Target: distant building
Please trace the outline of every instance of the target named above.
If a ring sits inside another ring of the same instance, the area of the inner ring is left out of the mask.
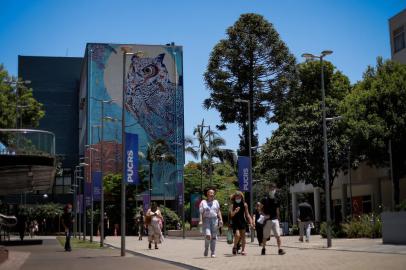
[[[45,115],[40,121],[38,128],[55,133],[56,151],[56,155],[60,157],[62,162],[63,175],[57,176],[55,182],[53,193],[59,194],[64,193],[71,193],[71,188],[75,166],[79,161],[78,142],[79,144],[78,117],[78,98],[80,77],[83,62],[83,58],[79,57],[54,57],[32,56],[18,56],[18,76],[31,82],[28,86],[33,89],[34,98],[44,105]]]
[[[397,61],[403,64],[406,64],[406,9],[389,19],[390,45],[391,43],[391,59]]]

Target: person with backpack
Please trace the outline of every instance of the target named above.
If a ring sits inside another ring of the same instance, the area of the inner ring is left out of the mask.
[[[303,239],[304,233],[306,230],[306,242],[309,242],[311,233],[311,228],[313,228],[314,227],[313,222],[313,211],[312,206],[307,202],[309,201],[305,198],[304,198],[300,201],[302,201],[298,206],[298,211],[297,211],[299,226],[299,230],[300,234],[299,241],[303,243]]]

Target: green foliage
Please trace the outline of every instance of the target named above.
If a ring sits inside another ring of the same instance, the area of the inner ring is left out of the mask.
[[[270,175],[279,186],[287,182],[293,184],[300,181],[305,181],[316,186],[323,186],[323,142],[322,121],[320,80],[321,74],[321,66],[319,61],[309,61],[298,65],[300,83],[300,87],[292,90],[289,97],[284,104],[285,118],[280,121],[278,128],[262,148],[257,165],[256,172],[263,175]],[[350,90],[350,83],[348,78],[340,72],[329,62],[324,62],[324,70],[327,117],[338,116],[340,102]],[[328,141],[330,177],[331,182],[339,171],[345,167],[347,159],[348,138],[343,127],[339,122],[327,122],[327,133]]]
[[[250,14],[242,14],[235,24],[227,29],[227,38],[221,40],[216,44],[211,53],[207,69],[204,75],[205,82],[210,91],[210,97],[204,101],[204,105],[207,109],[214,108],[219,111],[222,123],[221,128],[225,129],[226,124],[237,122],[243,131],[240,137],[240,148],[246,156],[248,152],[248,133],[247,116],[248,112],[246,103],[235,103],[234,100],[238,98],[249,100],[256,110],[251,110],[252,127],[251,131],[253,146],[257,146],[256,124],[258,120],[266,117],[273,120],[283,117],[280,107],[281,102],[285,99],[289,91],[296,82],[295,59],[271,23],[267,21],[261,15],[249,13]],[[260,103],[264,101],[269,104]]]
[[[395,210],[398,211],[406,211],[406,200],[403,200],[400,204],[396,205]]]
[[[21,119],[22,127],[30,128],[39,126],[39,120],[46,114],[42,109],[42,104],[36,101],[33,96],[32,90],[26,87],[21,80],[11,83],[5,81],[16,81],[16,79],[9,76],[7,71],[4,69],[3,65],[0,65],[0,128],[15,128],[17,116],[16,105],[20,106],[18,110],[18,119]],[[15,88],[17,88],[18,94],[18,104],[16,104],[16,97]]]
[[[331,227],[331,232],[332,238],[342,238],[346,237],[346,235],[341,224],[337,224],[333,223]],[[328,237],[327,236],[327,224],[328,223],[324,222],[320,224],[320,235],[324,238]]]
[[[56,217],[61,216],[63,213],[63,205],[54,203],[46,203],[48,204],[30,205],[29,205],[25,207],[21,206],[19,210],[21,212],[22,212],[27,215],[30,220],[35,220],[52,219]]]
[[[391,141],[392,147],[393,174],[395,189],[395,202],[399,204],[399,179],[406,175],[406,132],[406,66],[396,62],[388,61],[383,61],[382,58],[378,58],[376,67],[369,67],[364,74],[363,80],[354,86],[354,90],[347,96],[342,105],[342,115],[344,116],[352,142],[352,154],[360,160],[368,159],[368,162],[376,166],[388,166],[389,160],[388,152],[389,140]]]
[[[347,238],[358,238],[362,237],[373,238],[380,238],[382,235],[382,224],[381,220],[379,216],[375,216],[372,214],[366,214],[359,217],[360,218],[355,218],[351,221],[347,223],[342,224],[343,230]]]
[[[162,206],[160,206],[160,210],[166,221],[167,222],[166,227],[167,230],[173,230],[177,228],[177,223],[181,224],[181,219],[174,211],[169,208]]]

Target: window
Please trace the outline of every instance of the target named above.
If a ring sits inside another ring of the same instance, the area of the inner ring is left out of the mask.
[[[406,44],[405,43],[405,38],[404,27],[402,26],[393,31],[394,47],[394,53],[396,53],[401,50],[405,48]]]

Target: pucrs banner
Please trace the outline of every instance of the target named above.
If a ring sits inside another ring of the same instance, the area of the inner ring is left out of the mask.
[[[125,182],[128,184],[139,185],[138,168],[138,134],[128,133],[126,131],[125,136]]]
[[[87,207],[90,207],[91,205],[91,201],[92,183],[90,181],[86,181],[85,183],[84,190],[85,208]]]
[[[251,169],[250,171],[251,165],[251,161],[249,157],[244,156],[240,156],[239,158],[238,156],[238,171],[239,187],[240,191],[249,192],[250,192],[251,182],[252,178],[250,174],[251,174]]]
[[[99,171],[95,171],[97,172],[92,172],[93,191],[93,201],[100,201],[101,199],[101,172]]]
[[[190,209],[191,213],[191,225],[196,226],[198,225],[200,219],[200,215],[199,208],[201,200],[201,194],[197,193],[193,193],[191,194],[190,195],[190,201],[191,205]]]

